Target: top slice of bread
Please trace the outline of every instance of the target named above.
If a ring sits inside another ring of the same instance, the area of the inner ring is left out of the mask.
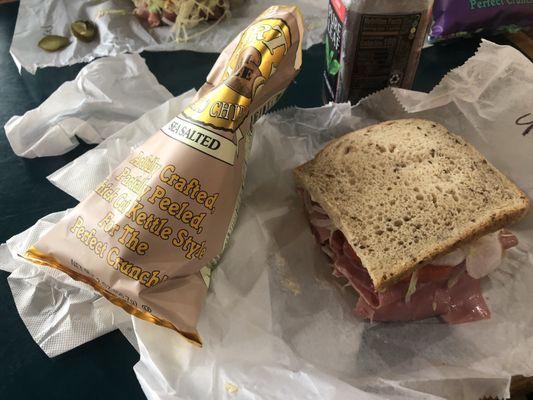
[[[297,184],[308,191],[313,199],[321,205],[352,246],[368,271],[376,289],[381,290],[408,275],[418,266],[467,242],[515,222],[527,212],[528,198],[516,185],[493,166],[472,146],[460,137],[449,132],[445,127],[432,121],[416,119],[405,119],[385,122],[350,133],[331,142],[312,160],[294,169]]]

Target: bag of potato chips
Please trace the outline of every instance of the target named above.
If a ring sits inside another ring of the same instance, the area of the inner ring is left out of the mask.
[[[224,248],[236,220],[241,190],[246,170],[246,161],[251,145],[253,123],[277,101],[298,72],[301,62],[302,17],[295,7],[275,6],[266,10],[222,52],[192,104],[158,131],[123,162],[86,198],[26,252],[25,257],[33,262],[59,269],[75,279],[89,284],[111,302],[138,317],[177,331],[191,342],[202,345],[196,326],[208,288],[212,270]]]

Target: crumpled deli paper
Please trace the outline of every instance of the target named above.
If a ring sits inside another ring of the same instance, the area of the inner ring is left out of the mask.
[[[133,15],[134,6],[132,0],[21,0],[10,52],[19,70],[23,68],[33,74],[39,68],[50,66],[62,66],[91,61],[97,57],[117,55],[128,52],[136,53],[144,50],[157,51],[189,50],[203,52],[219,52],[265,9],[265,2],[258,0],[246,0],[230,1],[230,16],[217,23],[204,23],[190,31],[192,37],[188,41],[179,43],[175,41],[170,27],[149,28]],[[299,6],[304,16],[305,34],[302,44],[304,49],[322,41],[322,36],[326,25],[327,1],[307,0],[292,0],[290,4]],[[87,43],[76,40],[70,33],[70,24],[77,20],[89,20],[96,23],[99,35],[93,42]],[[71,39],[71,44],[59,52],[47,52],[36,46],[40,39],[49,34],[65,36]],[[268,5],[285,4],[282,0],[268,2]]]
[[[22,116],[13,116],[4,127],[7,138],[13,150],[18,156],[30,158],[64,154],[79,144],[78,138],[90,144],[98,143],[150,110],[172,97],[171,93],[161,85],[147,67],[143,58],[138,55],[124,55],[102,58],[83,67],[74,80],[63,83],[55,92],[38,107],[27,112]]]
[[[345,103],[313,109],[289,109],[269,115],[257,122],[240,217],[229,246],[216,272],[199,326],[205,341],[204,349],[195,349],[169,330],[133,318],[130,326],[141,358],[134,368],[142,388],[149,399],[177,398],[364,399],[472,399],[487,396],[508,397],[510,377],[515,374],[533,375],[533,314],[529,311],[533,300],[533,215],[513,228],[520,240],[519,248],[509,251],[506,263],[483,281],[484,291],[493,314],[492,319],[463,325],[445,325],[434,319],[408,323],[369,324],[351,315],[356,298],[353,291],[335,284],[329,267],[309,231],[291,176],[292,168],[309,159],[330,139],[373,123],[392,118],[419,117],[434,119],[466,138],[533,197],[531,174],[533,170],[533,132],[528,134],[528,107],[533,101],[533,71],[529,60],[512,48],[483,42],[477,54],[463,66],[451,72],[431,94],[389,89],[376,93],[351,108]],[[77,198],[83,197],[107,173],[101,170],[117,164],[133,148],[145,140],[141,133],[133,138],[124,134],[115,141],[114,136],[51,176],[50,180]],[[150,112],[150,119],[165,114],[172,101]],[[74,180],[82,167],[86,176],[95,176],[85,184]],[[37,298],[31,301],[37,310],[52,299]],[[13,267],[19,261],[2,258],[3,264]]]
[[[39,268],[18,258],[18,254],[21,254],[63,216],[66,212],[58,212],[44,217],[28,230],[13,237],[0,246],[0,264],[4,270],[11,272],[8,281],[17,309],[30,333],[36,342],[49,357],[53,357],[109,332],[129,320],[129,316],[102,298],[86,285],[72,279],[65,274],[47,267]]]

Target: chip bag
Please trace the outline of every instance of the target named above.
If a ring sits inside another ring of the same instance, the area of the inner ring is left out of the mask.
[[[86,198],[26,252],[25,257],[32,262],[56,268],[91,286],[111,302],[137,317],[174,330],[196,345],[202,343],[196,327],[209,285],[211,274],[235,224],[246,167],[246,161],[251,145],[253,123],[276,103],[299,70],[301,63],[302,18],[297,8],[288,6],[274,6],[269,8],[225,48],[190,106],[158,131],[123,162]]]

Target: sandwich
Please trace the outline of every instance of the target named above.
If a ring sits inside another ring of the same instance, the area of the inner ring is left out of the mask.
[[[506,228],[525,216],[529,205],[528,197],[511,181],[486,160],[473,146],[438,123],[419,119],[404,119],[381,123],[348,134],[332,141],[310,161],[296,168],[294,172],[297,189],[301,195],[312,232],[333,266],[333,276],[346,279],[359,295],[354,314],[372,321],[411,321],[437,316],[447,323],[462,323],[490,318],[490,311],[482,294],[480,280],[500,265],[507,249],[517,245],[519,239]]]
[[[143,20],[146,20],[149,26],[153,28],[163,25],[172,26],[179,38],[185,39],[187,35],[186,29],[193,27],[204,21],[218,21],[228,14],[229,8],[229,0],[132,0],[135,7],[134,14]]]

